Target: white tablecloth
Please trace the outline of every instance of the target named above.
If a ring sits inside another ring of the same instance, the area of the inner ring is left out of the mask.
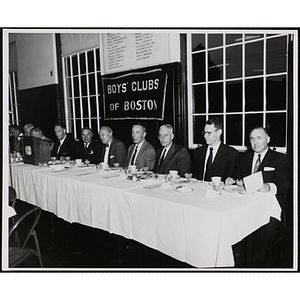
[[[198,183],[191,186],[195,190],[190,193],[179,193],[175,191],[175,185],[170,189],[162,189],[160,185],[164,179],[151,180],[140,182],[132,182],[124,178],[119,178],[119,173],[110,173],[111,178],[106,178],[97,172],[95,167],[58,171],[54,171],[47,167],[43,167],[21,164],[12,166],[13,186],[16,190],[18,198],[53,213],[67,221],[74,222],[101,229],[135,240],[184,262],[197,267],[225,267],[235,265],[231,246],[239,241],[263,225],[269,222],[270,216],[280,219],[281,210],[274,194],[270,193],[258,193],[248,196],[224,192],[211,198],[206,196],[206,191],[213,189],[206,183]]]

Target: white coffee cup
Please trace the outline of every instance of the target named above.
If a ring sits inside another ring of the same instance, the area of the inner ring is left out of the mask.
[[[77,165],[81,165],[82,161],[82,159],[75,159],[75,161]]]
[[[169,173],[173,182],[174,181],[177,179],[178,171],[176,170],[170,170]]]
[[[221,184],[221,177],[219,176],[213,176],[215,177],[211,177],[212,183],[214,186],[220,186]]]

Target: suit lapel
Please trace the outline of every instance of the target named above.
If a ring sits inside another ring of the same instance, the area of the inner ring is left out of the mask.
[[[168,152],[162,164],[162,168],[165,164],[167,164],[169,160],[173,158],[175,154],[175,144],[173,143]]]
[[[269,148],[268,150],[258,169],[258,171],[263,171],[265,166],[268,166],[269,165],[269,161],[273,160],[272,159],[273,154],[271,150]]]

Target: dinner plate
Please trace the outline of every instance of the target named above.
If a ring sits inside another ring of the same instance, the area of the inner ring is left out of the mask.
[[[175,183],[178,184],[193,184],[197,183],[198,180],[195,178],[191,178],[189,182],[188,179],[184,178],[180,178],[178,179],[177,179]]]
[[[224,186],[223,189],[224,191],[232,193],[239,193],[244,194],[245,192],[244,188],[240,186],[234,185],[227,185],[229,186]]]
[[[186,186],[179,186],[175,188],[175,191],[181,193],[186,193],[193,192],[194,190],[193,188]]]

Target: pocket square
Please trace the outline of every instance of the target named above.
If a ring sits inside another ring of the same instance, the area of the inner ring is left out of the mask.
[[[90,154],[91,155],[94,153],[91,149]]]
[[[264,171],[275,171],[275,168],[273,167],[264,167]]]
[[[111,154],[110,159],[115,157],[113,156],[115,155],[112,155]]]

